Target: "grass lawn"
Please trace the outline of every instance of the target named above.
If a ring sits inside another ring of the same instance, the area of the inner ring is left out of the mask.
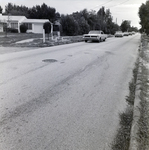
[[[64,36],[58,39],[56,38],[55,37],[52,41],[51,37],[48,41],[47,37],[45,43],[43,43],[43,35],[41,34],[25,33],[7,33],[7,35],[4,33],[0,33],[0,46],[11,47],[47,47],[57,45],[66,44],[76,42],[83,41],[83,40],[82,36]],[[33,39],[32,41],[20,43],[15,43],[21,41],[22,41],[27,39]]]

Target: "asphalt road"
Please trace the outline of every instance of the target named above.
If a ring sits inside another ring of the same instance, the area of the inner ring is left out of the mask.
[[[124,111],[126,105],[125,97],[129,94],[128,86],[132,76],[132,70],[137,57],[140,38],[140,33],[132,36],[120,38],[109,38],[106,42],[96,43],[87,43],[83,42],[52,47],[29,50],[17,52],[2,53],[0,56],[0,136],[0,150],[83,150],[110,150],[110,147],[119,125],[119,113]]]

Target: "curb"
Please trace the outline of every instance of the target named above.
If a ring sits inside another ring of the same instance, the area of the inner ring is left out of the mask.
[[[138,150],[138,143],[137,139],[138,135],[137,135],[139,127],[138,126],[138,121],[140,117],[140,112],[139,107],[140,109],[140,101],[141,101],[139,97],[140,93],[140,86],[137,86],[135,97],[134,107],[133,112],[133,120],[131,130],[130,137],[130,141],[129,150]]]

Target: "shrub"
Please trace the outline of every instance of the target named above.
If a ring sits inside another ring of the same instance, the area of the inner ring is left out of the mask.
[[[22,33],[26,33],[27,29],[27,27],[23,24],[21,25],[20,26],[20,32]]]
[[[43,29],[45,29],[45,33],[48,33],[48,35],[51,31],[51,23],[49,22],[45,22],[43,25]]]
[[[18,29],[8,28],[4,27],[4,32],[14,33],[18,33]]]

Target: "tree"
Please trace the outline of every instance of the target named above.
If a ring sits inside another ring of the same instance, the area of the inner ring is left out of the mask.
[[[140,29],[148,34],[149,34],[149,10],[148,12],[149,8],[149,1],[146,1],[146,3],[141,5],[139,9],[139,12],[138,12],[140,19],[140,23],[142,27],[142,29]]]
[[[131,22],[127,20],[126,20],[122,22],[121,26],[121,30],[124,32],[129,31],[131,26],[130,27]]]
[[[113,33],[113,27],[115,30],[114,26],[115,26],[113,22],[113,19],[111,15],[110,9],[107,9],[105,13],[105,19],[106,25],[105,29],[106,33],[110,34]]]
[[[2,14],[3,9],[0,5],[0,13]]]
[[[24,6],[20,6],[10,3],[9,3],[5,6],[5,10],[4,14],[6,15],[10,14],[13,15],[20,16],[20,15],[28,17],[28,7]]]
[[[101,7],[97,13],[98,23],[100,26],[100,30],[104,30],[106,26],[106,22],[105,17],[106,16],[105,9],[103,6],[102,9]]]
[[[60,13],[56,13],[56,9],[46,5],[44,2],[41,6],[39,5],[33,6],[30,10],[29,8],[28,14],[29,12],[29,18],[34,19],[48,19],[52,22],[54,22],[57,17],[59,14]]]
[[[80,35],[81,35],[89,32],[90,28],[89,24],[87,22],[84,17],[81,17],[78,22],[79,28],[79,32],[78,30],[79,34]]]
[[[95,12],[96,11],[91,10],[89,13],[87,20],[88,24],[90,25],[90,29],[93,30],[94,30],[97,22],[97,16]]]
[[[43,29],[45,29],[45,32],[48,36],[48,41],[49,39],[49,35],[51,32],[51,23],[49,22],[45,22],[43,25]]]
[[[78,30],[79,26],[77,21],[74,19],[73,15],[65,15],[67,16],[63,15],[61,17],[61,24],[63,29],[63,33],[66,35],[71,36],[78,35]]]
[[[90,28],[90,27],[87,21],[83,15],[81,11],[79,12],[77,12],[73,13],[73,16],[75,20],[78,24],[79,28],[78,29],[78,33],[81,35],[89,32]]]

